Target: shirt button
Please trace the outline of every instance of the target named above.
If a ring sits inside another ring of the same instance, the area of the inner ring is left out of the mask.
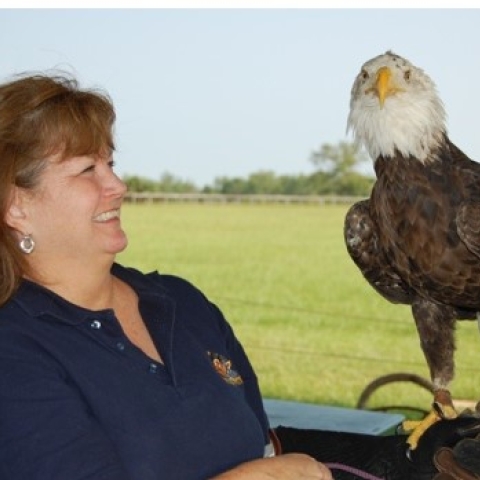
[[[152,373],[156,373],[158,369],[158,366],[154,363],[150,363],[149,368],[149,372]]]
[[[100,321],[99,320],[95,320],[91,322],[90,327],[93,329],[100,329],[102,325]]]
[[[123,342],[119,342],[116,344],[116,348],[120,351],[124,351],[125,349],[125,344]]]

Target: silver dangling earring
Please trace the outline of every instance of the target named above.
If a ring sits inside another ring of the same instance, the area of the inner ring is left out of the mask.
[[[35,242],[31,236],[32,235],[26,234],[21,239],[19,243],[20,248],[25,254],[29,254],[34,250],[35,246]]]

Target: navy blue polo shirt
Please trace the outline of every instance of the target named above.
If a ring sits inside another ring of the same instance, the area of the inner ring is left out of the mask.
[[[127,339],[112,310],[92,311],[74,305],[35,283],[24,281],[12,299],[0,309],[0,480],[204,480],[245,461],[262,457],[268,438],[268,424],[263,408],[256,377],[241,345],[221,313],[200,291],[183,279],[156,273],[146,274],[114,264],[111,272],[130,285],[138,295],[140,312],[165,364],[153,361]]]

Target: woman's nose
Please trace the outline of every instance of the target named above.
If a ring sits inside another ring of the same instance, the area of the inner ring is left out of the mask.
[[[127,191],[127,186],[119,176],[113,172],[112,172],[114,179],[113,177],[114,187],[116,191],[117,191],[119,196],[124,196]]]
[[[104,176],[104,186],[109,192],[113,193],[118,196],[123,196],[127,191],[127,186],[119,176],[114,172],[110,166],[108,166]]]

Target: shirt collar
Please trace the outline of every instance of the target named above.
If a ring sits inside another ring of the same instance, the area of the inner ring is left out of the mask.
[[[52,291],[34,282],[24,279],[21,283],[19,289],[13,297],[12,302],[16,303],[29,315],[35,317],[42,317],[47,316],[71,325],[77,325],[93,317],[114,315],[111,309],[93,311],[71,303]],[[157,271],[146,275],[139,271],[132,268],[126,268],[114,262],[111,270],[112,274],[129,284],[135,291],[140,298],[148,296],[153,296],[159,298],[165,298],[167,292],[165,288],[161,285],[159,281],[155,281],[155,277],[159,278]]]

